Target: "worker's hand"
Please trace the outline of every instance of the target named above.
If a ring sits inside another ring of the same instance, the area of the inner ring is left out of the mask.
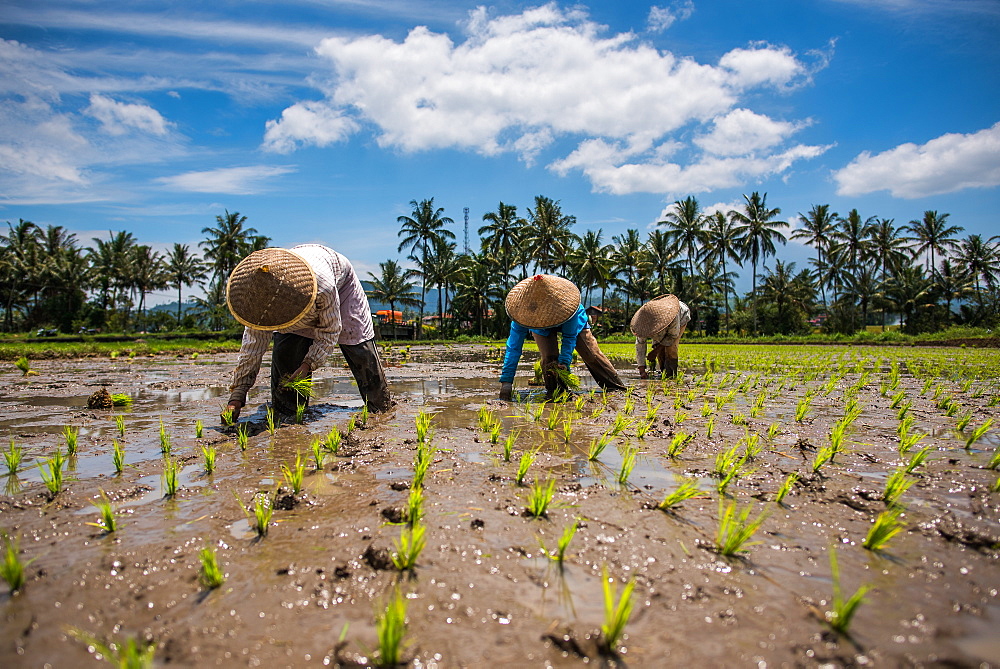
[[[312,370],[310,365],[304,361],[289,377],[290,380],[296,380],[306,378],[310,375]]]
[[[645,366],[638,366],[638,370],[640,379],[648,379],[648,375]]]
[[[509,382],[502,382],[499,397],[500,400],[508,401],[512,401],[512,392],[513,384]]]
[[[245,403],[235,400],[229,402],[227,409],[231,411],[231,420],[234,424],[236,422]]]

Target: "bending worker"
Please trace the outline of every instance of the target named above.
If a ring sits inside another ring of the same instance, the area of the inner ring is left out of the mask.
[[[511,400],[514,378],[526,335],[531,333],[539,349],[547,394],[551,398],[559,387],[566,387],[559,377],[558,370],[569,370],[574,349],[578,352],[597,383],[606,390],[625,390],[625,386],[607,357],[602,353],[591,331],[578,288],[569,280],[555,276],[542,274],[522,280],[508,294],[505,304],[507,312],[512,320],[500,379],[501,385],[500,400]]]
[[[311,379],[312,372],[323,366],[338,343],[357,382],[361,396],[371,411],[385,411],[392,405],[383,368],[374,341],[374,332],[368,300],[352,265],[344,256],[329,248],[318,244],[305,244],[288,249],[269,248],[253,252],[241,261],[230,276],[227,286],[227,304],[234,317],[245,326],[228,405],[235,420],[246,403],[247,393],[256,380],[264,353],[272,339],[271,386],[272,407],[276,414],[292,415],[303,400],[297,392],[283,385],[290,379]]]
[[[658,362],[661,370],[671,377],[676,376],[678,370],[679,352],[679,343],[685,329],[690,320],[690,308],[673,295],[668,294],[657,297],[643,305],[633,316],[630,326],[632,332],[636,337],[636,358],[640,378],[647,379],[646,361],[650,361],[653,372]],[[651,340],[652,348],[647,358],[647,340]]]

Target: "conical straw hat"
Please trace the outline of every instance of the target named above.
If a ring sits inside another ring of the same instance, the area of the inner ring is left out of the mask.
[[[283,248],[267,248],[252,253],[241,261],[231,274],[227,284],[227,305],[236,320],[248,327],[261,330],[278,330],[288,328],[302,319],[312,307],[316,299],[317,287],[315,273],[305,259],[293,252]]]
[[[580,304],[581,296],[579,289],[569,280],[553,275],[540,274],[523,280],[512,288],[505,301],[506,310],[511,319],[527,328],[547,328],[559,325],[570,319],[576,312]]]
[[[661,335],[677,316],[680,310],[679,299],[671,294],[656,297],[643,305],[634,315],[630,324],[630,329],[635,336],[641,338],[656,338]]]

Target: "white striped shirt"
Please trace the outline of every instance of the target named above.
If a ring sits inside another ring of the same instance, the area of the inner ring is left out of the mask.
[[[352,265],[346,257],[323,245],[308,244],[297,246],[291,249],[306,260],[315,273],[317,281],[317,298],[312,308],[293,328],[278,330],[283,333],[293,333],[313,340],[304,360],[314,370],[323,366],[337,344],[357,344],[375,338],[368,299]],[[257,378],[263,356],[272,338],[272,331],[245,328],[231,388],[230,401],[245,402],[247,393]]]

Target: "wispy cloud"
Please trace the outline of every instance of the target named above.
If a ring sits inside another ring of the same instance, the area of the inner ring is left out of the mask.
[[[676,21],[684,20],[690,17],[695,11],[695,7],[692,0],[679,0],[667,7],[657,6],[651,6],[647,20],[647,29],[651,32],[661,32],[666,30],[672,26]]]
[[[887,189],[895,197],[911,199],[954,192],[969,188],[986,188],[1000,185],[1000,122],[989,128],[970,134],[948,133],[923,144],[907,143],[877,154],[863,152],[844,168],[834,173],[838,195],[855,196]]]
[[[483,7],[470,12],[464,41],[456,44],[449,35],[415,27],[401,43],[380,35],[326,38],[316,51],[333,69],[323,100],[298,103],[268,123],[264,147],[281,152],[302,144],[326,145],[362,128],[376,128],[378,144],[408,152],[447,148],[475,151],[488,156],[513,151],[528,163],[568,138],[578,142],[571,154],[554,160],[549,167],[560,173],[578,169],[591,179],[596,189],[612,192],[672,192],[673,183],[686,187],[707,171],[713,178],[707,186],[732,185],[747,177],[782,172],[794,162],[819,155],[823,148],[780,145],[805,123],[770,119],[760,113],[740,108],[744,98],[763,89],[784,91],[809,80],[814,68],[785,47],[757,44],[729,51],[715,64],[703,64],[654,48],[629,33],[608,35],[579,8],[565,10],[552,3],[513,15],[493,16]],[[702,155],[687,164],[665,164],[662,157],[683,149]],[[700,146],[691,145],[688,131],[697,128]],[[685,178],[662,180],[667,173]]]
[[[278,166],[257,165],[216,169],[204,171],[194,171],[172,176],[158,178],[156,182],[170,189],[188,192],[229,194],[234,195],[246,195],[259,193],[268,190],[267,182],[276,178],[297,171],[291,166]]]

